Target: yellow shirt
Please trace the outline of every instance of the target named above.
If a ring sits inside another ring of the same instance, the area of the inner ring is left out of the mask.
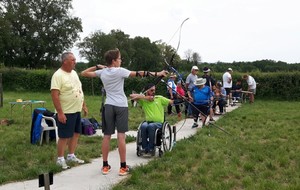
[[[82,89],[82,85],[76,72],[73,70],[69,73],[64,71],[60,68],[53,74],[51,82],[51,90],[56,89],[60,91],[59,98],[63,113],[72,113],[81,112],[83,104],[84,99],[84,95]]]

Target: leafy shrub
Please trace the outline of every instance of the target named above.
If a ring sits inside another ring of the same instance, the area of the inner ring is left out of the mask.
[[[258,84],[256,97],[259,98],[271,99],[286,100],[300,100],[300,87],[299,89],[300,81],[300,71],[290,72],[284,72],[262,73],[257,71],[251,74],[255,79]],[[53,70],[27,70],[12,68],[9,69],[5,68],[1,68],[0,73],[2,73],[3,89],[10,91],[49,91],[50,88],[51,78],[54,72]],[[148,78],[129,78],[125,80],[124,89],[126,94],[129,95],[133,90],[139,93],[147,83],[153,82],[157,79],[150,77]],[[101,89],[103,85],[100,79],[96,78],[90,78],[80,77],[85,94],[94,95],[101,95]],[[166,95],[166,85],[167,79],[164,79],[164,82],[160,82],[157,86],[157,94]],[[235,83],[236,79],[242,78],[244,73],[234,72],[232,76]],[[221,81],[223,73],[212,73],[214,78]],[[243,81],[243,89],[247,91],[247,85],[245,81]],[[188,73],[185,73],[184,77],[185,79]],[[198,77],[202,75],[200,71]]]

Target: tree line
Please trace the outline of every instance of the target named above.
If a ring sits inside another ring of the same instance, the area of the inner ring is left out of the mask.
[[[56,68],[59,64],[59,56],[64,51],[72,48],[75,44],[80,50],[80,55],[88,60],[91,65],[100,62],[104,62],[103,57],[105,51],[118,47],[122,53],[124,66],[133,69],[148,69],[162,67],[164,59],[170,60],[174,53],[174,63],[178,63],[182,60],[176,53],[175,49],[161,41],[152,42],[148,37],[140,37],[130,38],[129,35],[119,30],[113,30],[108,34],[102,33],[100,29],[76,44],[74,43],[79,40],[79,33],[82,32],[82,26],[81,19],[71,15],[72,5],[72,0],[66,0],[62,1],[54,0],[18,0],[14,1],[8,0],[2,0],[0,3],[0,64],[9,67],[34,68],[34,69],[45,68]],[[199,61],[200,57],[194,56]],[[187,55],[191,56],[190,50]]]
[[[271,60],[260,60],[252,62],[241,62],[225,63],[219,62],[216,64],[205,63],[201,62],[201,57],[198,53],[191,50],[187,50],[183,59],[177,54],[177,50],[163,41],[156,41],[152,42],[149,38],[139,36],[132,38],[127,34],[120,30],[112,30],[107,34],[98,30],[76,43],[79,39],[79,33],[82,32],[82,26],[81,19],[72,15],[72,0],[66,0],[62,1],[56,0],[0,0],[0,67],[15,67],[35,69],[51,69],[59,67],[59,57],[62,52],[72,48],[75,44],[80,50],[80,55],[88,60],[88,64],[79,64],[81,68],[104,62],[103,54],[110,49],[119,48],[122,54],[122,65],[131,70],[155,70],[168,69],[166,62],[181,71],[188,72],[192,65],[209,66],[214,72],[223,72],[229,67],[242,72],[251,72],[255,71],[268,72],[299,70],[299,64],[290,64],[283,62],[278,62]]]

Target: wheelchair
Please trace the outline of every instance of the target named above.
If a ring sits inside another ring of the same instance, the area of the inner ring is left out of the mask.
[[[176,135],[175,137],[176,130],[174,125],[173,129],[174,127],[173,131],[172,128],[169,123],[165,121],[162,125],[162,128],[156,129],[155,133],[154,146],[154,150],[156,153],[156,148],[158,148],[158,154],[160,158],[163,154],[165,152],[171,151],[173,147],[174,142],[176,141]],[[137,149],[136,148],[137,152],[136,153],[139,158],[142,154],[142,141],[141,130],[140,128],[143,123],[147,121],[142,121],[144,122],[141,122],[138,128],[136,141]]]

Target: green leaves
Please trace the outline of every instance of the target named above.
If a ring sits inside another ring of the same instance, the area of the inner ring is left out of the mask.
[[[71,16],[70,11],[72,9],[71,0],[60,1],[32,0],[14,1],[4,0],[0,2],[0,7],[2,7],[0,14],[0,41],[2,45],[0,45],[0,57],[6,66],[12,66],[36,68],[50,67],[53,63],[64,50],[72,47],[74,42],[79,38],[79,32],[82,32],[81,20],[77,17]]]

